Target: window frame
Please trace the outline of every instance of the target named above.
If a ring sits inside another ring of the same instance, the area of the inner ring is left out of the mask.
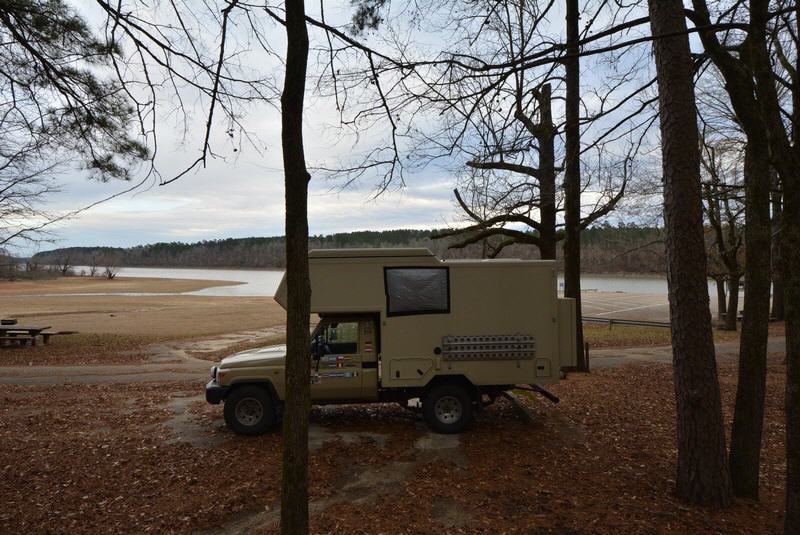
[[[449,266],[404,266],[383,266],[384,276],[385,304],[386,316],[391,317],[438,314],[450,314],[451,310],[451,292]],[[387,272],[394,269],[417,270],[445,270],[446,296],[446,309],[441,309],[415,311],[393,312],[390,311],[390,297]]]

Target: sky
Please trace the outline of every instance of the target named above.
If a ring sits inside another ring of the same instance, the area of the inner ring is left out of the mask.
[[[282,235],[284,222],[282,158],[280,148],[280,116],[274,105],[261,105],[248,108],[241,118],[247,131],[258,139],[258,149],[245,143],[235,152],[222,124],[215,125],[211,146],[220,156],[169,184],[160,187],[152,180],[136,190],[99,204],[51,227],[52,241],[23,247],[20,253],[24,255],[59,247],[82,246],[129,246],[166,241],[192,241],[238,237]],[[463,224],[463,218],[454,202],[452,191],[460,168],[457,160],[444,159],[422,167],[407,166],[402,187],[397,182],[379,197],[374,196],[377,176],[366,175],[360,182],[342,190],[341,180],[328,178],[312,170],[309,199],[309,228],[311,234],[406,228],[428,229]],[[311,166],[346,161],[372,141],[386,134],[385,128],[349,136],[336,129],[338,115],[331,99],[316,96],[310,76],[304,121],[307,160]],[[173,107],[176,97],[168,92],[158,96],[163,117],[159,117],[157,169],[165,179],[178,175],[198,156],[202,139],[206,109],[202,101],[181,87],[181,94],[190,104],[187,130],[177,114],[165,112]],[[94,180],[75,166],[67,166],[57,178],[62,190],[48,199],[47,209],[62,214],[78,210],[129,188],[131,184],[115,181],[104,183]],[[347,22],[353,12],[349,0],[325,2],[327,21]],[[273,74],[278,88],[283,67],[277,59],[258,53],[246,61],[258,63],[256,70]],[[279,51],[284,48],[282,27],[266,24],[265,34]],[[92,8],[93,2],[86,0],[77,3],[83,14],[99,28],[103,18]],[[442,46],[442,38],[421,33],[416,38],[429,40],[432,47]],[[253,48],[246,35],[235,35],[243,48]],[[593,84],[591,69],[587,69],[584,85]],[[148,170],[144,168],[134,175],[133,183]],[[312,48],[321,35],[312,33]],[[559,27],[563,18],[556,13]],[[591,101],[591,95],[587,93],[584,100]]]
[[[284,223],[284,192],[280,150],[275,139],[272,146],[260,154],[245,147],[238,159],[210,160],[206,169],[200,168],[165,186],[150,185],[97,205],[58,225],[54,230],[57,239],[52,243],[39,244],[37,250],[73,246],[114,246],[123,247],[163,241],[192,241],[237,237],[282,235]],[[452,200],[453,179],[446,170],[432,168],[407,176],[406,187],[393,188],[376,198],[372,182],[368,182],[343,189],[339,181],[316,175],[309,184],[309,231],[314,234],[397,228],[441,228],[458,221],[459,216]],[[117,182],[100,183],[75,169],[61,175],[62,191],[51,197],[47,208],[56,211],[71,211],[126,189],[130,184]],[[171,177],[195,158],[196,152],[175,143],[175,148],[158,162],[163,176]],[[312,113],[307,115],[305,130],[307,138],[314,138],[318,126]],[[332,159],[349,149],[334,147],[319,148],[317,153]],[[309,143],[308,156],[314,156],[313,143]]]
[[[25,255],[58,247],[83,246],[128,246],[165,241],[192,241],[237,237],[282,235],[284,226],[282,158],[280,148],[280,117],[274,105],[261,105],[247,108],[243,121],[248,133],[259,139],[258,149],[244,143],[235,153],[224,133],[225,125],[216,124],[211,145],[220,157],[163,187],[149,180],[143,187],[97,205],[50,227],[50,241],[37,244],[22,244],[21,254]],[[403,187],[398,183],[380,196],[375,195],[376,177],[368,176],[347,188],[342,189],[342,182],[312,171],[309,196],[309,227],[312,234],[405,228],[441,228],[458,222],[460,217],[452,198],[454,178],[450,171],[433,165],[415,172],[406,171]],[[164,117],[159,118],[157,167],[162,177],[169,179],[182,171],[199,155],[207,107],[182,87],[181,96],[188,99],[189,127],[185,132],[180,116],[166,113],[176,99],[168,90],[158,96]],[[353,137],[340,135],[336,130],[338,116],[330,99],[316,97],[312,87],[306,100],[304,124],[308,165],[345,161],[356,147]],[[132,183],[113,181],[105,183],[92,179],[76,165],[67,165],[57,176],[61,191],[47,199],[47,209],[53,213],[71,213],[127,189],[148,171],[145,166],[133,173]],[[326,16],[330,19],[348,20],[353,10],[347,0],[328,3]],[[82,14],[99,29],[103,19],[88,0],[77,4]],[[262,71],[274,70],[278,86],[282,65],[263,55],[255,55]],[[284,47],[283,29],[273,25],[264,32],[278,51]]]

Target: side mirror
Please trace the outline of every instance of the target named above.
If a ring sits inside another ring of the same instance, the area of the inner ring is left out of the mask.
[[[313,359],[320,360],[324,353],[324,344],[319,343],[319,339],[315,339],[311,346],[311,353]]]
[[[321,341],[317,337],[312,344],[312,360],[316,360],[315,371],[319,371],[321,360],[325,353],[325,345],[319,342]]]

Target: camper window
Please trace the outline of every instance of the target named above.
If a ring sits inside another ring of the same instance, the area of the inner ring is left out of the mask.
[[[449,313],[450,304],[449,291],[449,272],[447,267],[438,267],[434,268],[424,267],[386,267],[385,272],[385,286],[387,298],[387,316],[442,313]]]

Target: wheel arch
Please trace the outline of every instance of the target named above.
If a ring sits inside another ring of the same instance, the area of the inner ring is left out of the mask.
[[[453,375],[437,375],[428,382],[423,389],[423,396],[433,389],[443,384],[455,384],[464,387],[474,402],[480,401],[481,397],[480,389],[464,375],[460,374],[455,374]]]
[[[269,394],[274,406],[277,408],[282,402],[278,396],[275,388],[272,382],[268,379],[243,379],[238,381],[234,380],[231,384],[229,389],[224,399],[228,397],[234,390],[244,386],[259,386],[265,388]]]

